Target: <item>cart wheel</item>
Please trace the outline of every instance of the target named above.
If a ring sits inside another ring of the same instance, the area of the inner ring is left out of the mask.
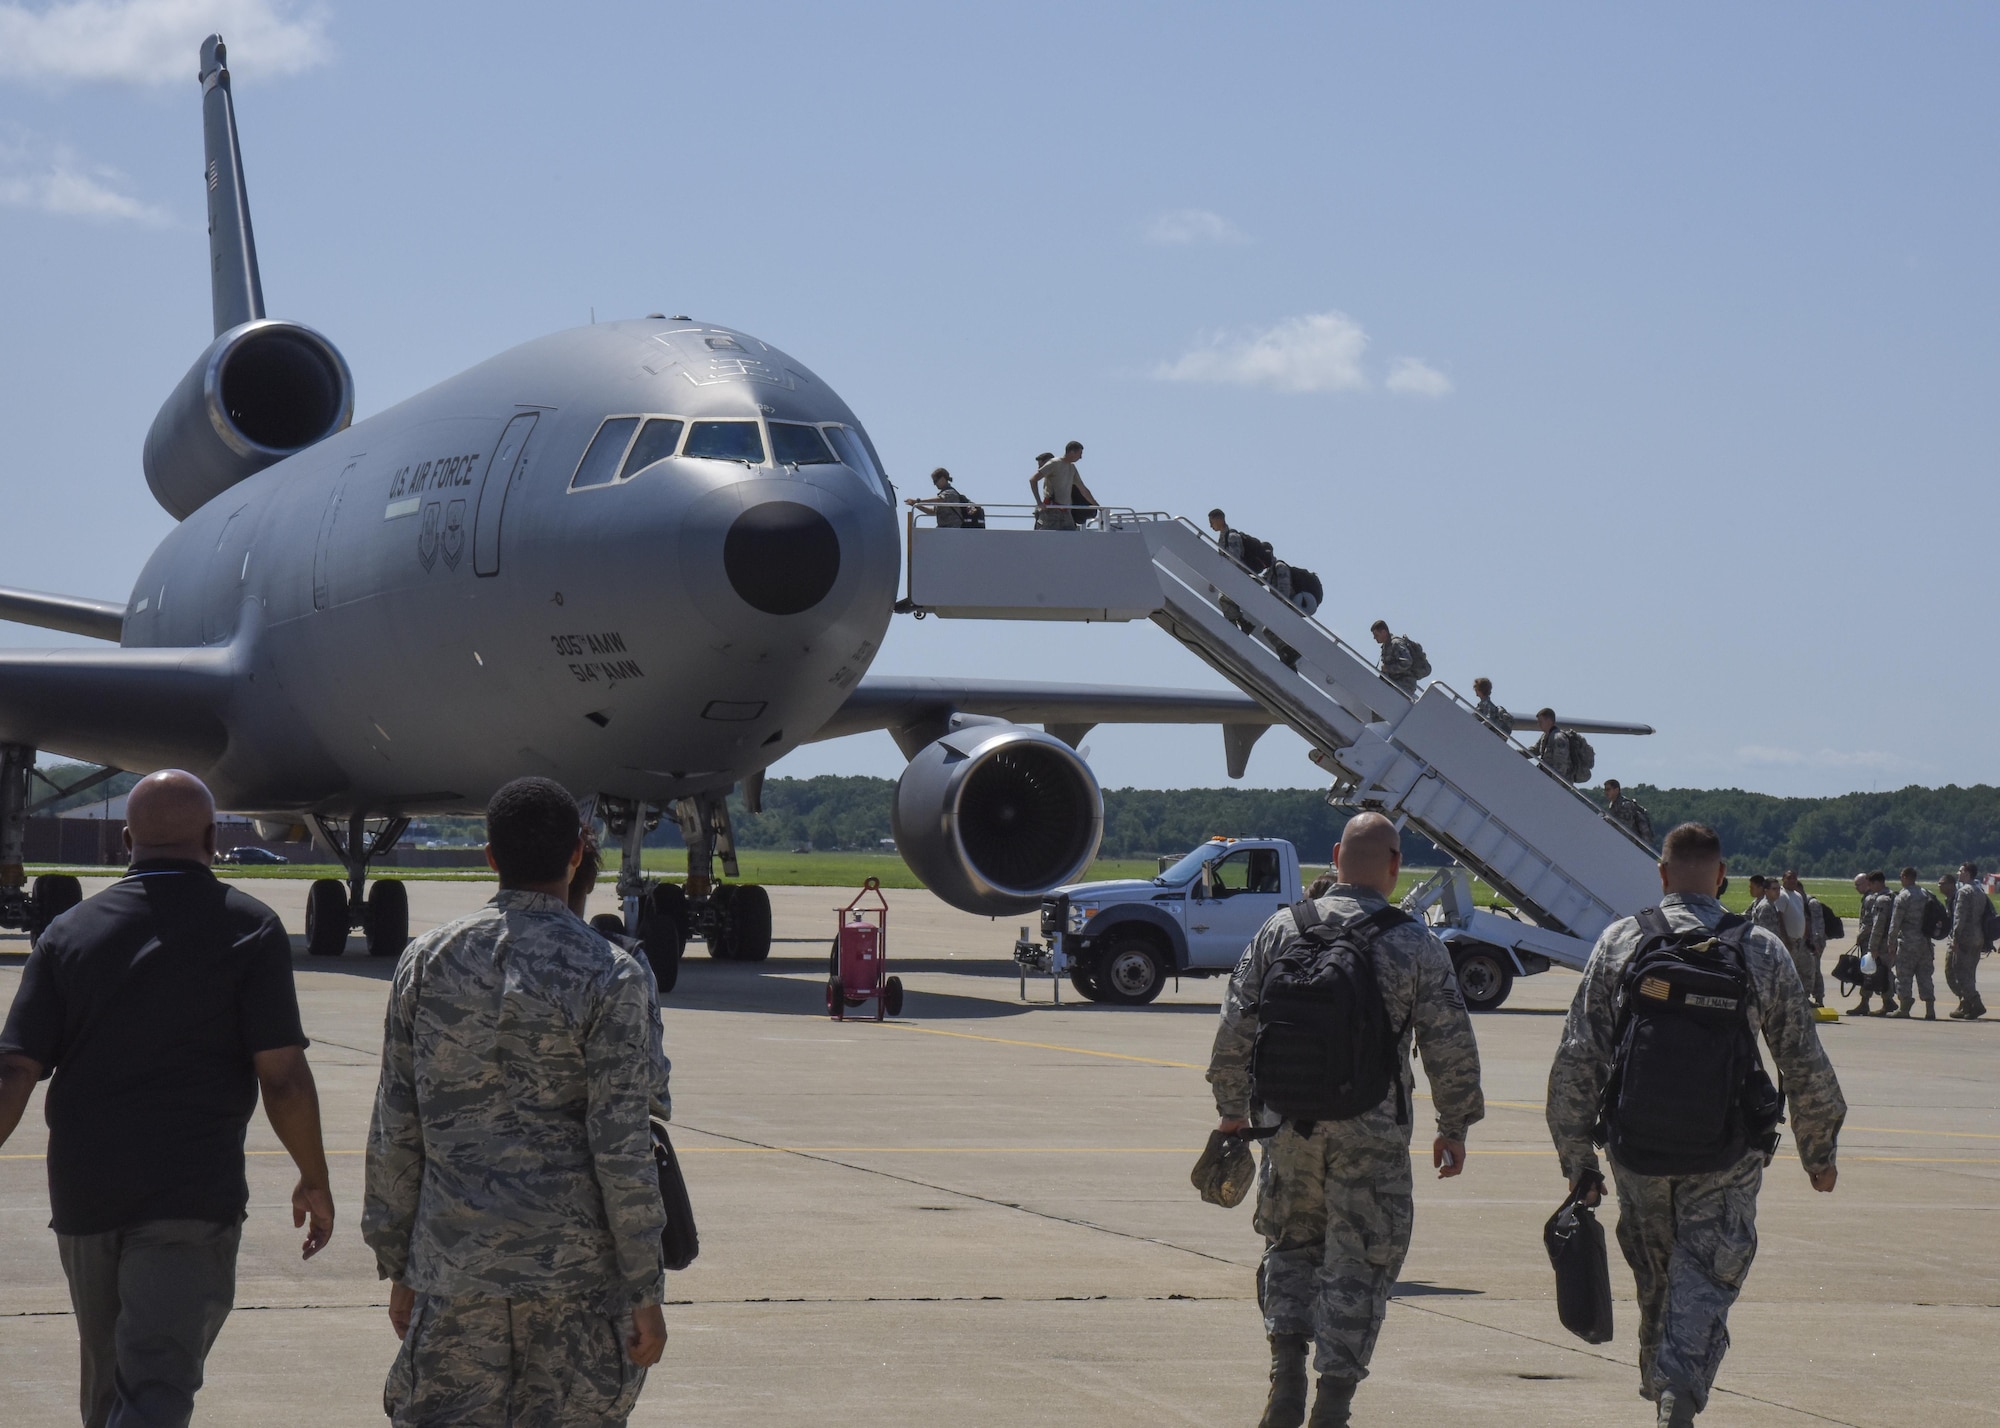
[[[830,979],[827,984],[825,997],[828,1014],[840,1020],[843,1015],[843,999],[841,985],[837,979]]]
[[[902,1014],[904,1003],[904,988],[898,977],[890,976],[886,982],[883,998],[883,1005],[888,1017],[898,1017]]]

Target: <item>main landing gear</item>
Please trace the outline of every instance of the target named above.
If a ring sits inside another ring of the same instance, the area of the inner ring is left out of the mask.
[[[368,865],[391,850],[411,822],[407,816],[379,819],[371,836],[367,815],[356,811],[344,826],[317,815],[307,815],[306,821],[318,841],[332,852],[347,873],[347,880],[317,879],[309,890],[306,914],[307,951],[315,957],[343,956],[350,931],[362,930],[370,957],[398,957],[409,941],[409,909],[406,885],[400,880],[380,879],[367,886]]]
[[[107,768],[67,788],[59,788],[35,769],[36,750],[24,745],[0,744],[0,927],[25,931],[33,941],[55,918],[82,900],[80,879],[67,874],[39,875],[30,882],[25,872],[28,821],[35,807],[30,795],[31,781],[38,778],[55,790],[44,802],[99,784],[119,771]]]
[[[663,809],[607,794],[596,802],[610,838],[619,841],[622,852],[617,890],[624,913],[621,930],[641,943],[663,996],[675,986],[688,939],[699,936],[716,960],[761,961],[768,957],[772,940],[772,914],[768,891],[756,884],[715,882],[714,865],[719,857],[726,877],[739,874],[725,794],[711,793],[676,800],[666,808],[679,825],[687,848],[687,875],[684,883],[650,882],[643,875],[641,859],[645,834],[658,826]]]

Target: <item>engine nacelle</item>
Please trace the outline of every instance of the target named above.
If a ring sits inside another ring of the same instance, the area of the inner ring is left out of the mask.
[[[909,764],[898,783],[891,817],[899,853],[924,884],[952,907],[984,915],[1014,914],[1036,908],[1048,890],[1078,880],[1095,857],[1102,835],[1103,809],[1100,787],[1087,763],[1066,744],[1043,732],[1000,723],[968,721],[923,749]]]
[[[237,482],[344,429],[352,419],[354,400],[352,377],[342,355],[324,336],[298,323],[259,318],[225,331],[200,357],[164,403],[147,435],[142,458],[146,479],[158,502],[177,519],[182,519]]]

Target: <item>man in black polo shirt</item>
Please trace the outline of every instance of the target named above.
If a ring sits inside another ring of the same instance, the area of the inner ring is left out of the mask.
[[[81,1344],[81,1411],[89,1428],[188,1424],[207,1353],[233,1305],[236,1255],[248,1199],[244,1154],[246,1128],[261,1091],[268,1119],[302,1174],[293,1196],[294,1224],[311,1224],[302,1249],[309,1259],[328,1241],[334,1220],[316,1098],[294,992],[289,938],[272,910],[213,877],[214,804],[207,788],[189,773],[170,771],[148,776],[129,795],[125,840],[133,861],[125,878],[55,920],[37,940],[0,1038],[0,1145],[11,1135],[39,1078],[54,1073],[46,1104],[52,1222],[75,1309]]]

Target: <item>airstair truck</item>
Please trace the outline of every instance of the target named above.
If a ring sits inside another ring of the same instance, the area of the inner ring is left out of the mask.
[[[940,617],[1098,622],[1150,619],[1307,741],[1315,762],[1331,776],[1330,803],[1379,811],[1424,833],[1457,863],[1405,900],[1451,945],[1469,1001],[1492,1008],[1505,998],[1513,979],[1558,964],[1581,968],[1602,929],[1657,899],[1656,852],[1602,815],[1600,808],[1483,720],[1455,690],[1436,680],[1414,697],[1381,677],[1375,662],[1267,587],[1187,520],[1159,513],[1104,509],[1088,529],[1044,532],[1008,524],[1009,512],[989,505],[987,529],[938,528],[910,519],[907,609]],[[1229,726],[1224,733],[1232,775],[1240,773],[1259,726]],[[1471,875],[1484,880],[1512,906],[1512,916],[1473,905]],[[1644,725],[1595,725],[1608,731],[1650,733]]]

